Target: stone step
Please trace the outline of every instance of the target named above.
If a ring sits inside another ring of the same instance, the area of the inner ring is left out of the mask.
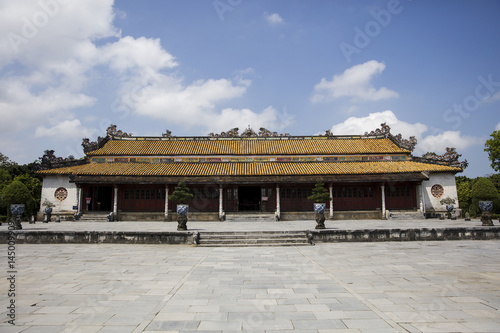
[[[389,214],[389,219],[394,220],[418,220],[423,219],[423,215],[422,212],[418,211],[390,211]]]
[[[311,245],[305,232],[204,232],[199,234],[198,246],[260,246],[288,246]]]
[[[107,222],[108,220],[107,215],[110,213],[85,213],[80,217],[79,221],[86,222]]]
[[[254,222],[252,221],[260,222],[270,221],[269,222],[275,221],[275,217],[274,213],[241,213],[239,214],[226,214],[226,221],[229,222]]]

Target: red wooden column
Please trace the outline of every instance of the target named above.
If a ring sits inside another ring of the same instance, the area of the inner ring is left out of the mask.
[[[167,221],[168,221],[169,203],[169,188],[168,184],[165,184],[165,203],[164,220]]]

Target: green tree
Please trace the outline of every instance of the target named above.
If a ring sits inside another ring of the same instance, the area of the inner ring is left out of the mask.
[[[0,168],[0,191],[11,182],[12,178],[12,177],[8,171],[7,170],[2,168],[1,170]]]
[[[492,201],[497,202],[499,197],[499,193],[493,183],[487,178],[483,177],[479,177],[472,186],[471,194],[472,198],[472,202],[469,210],[471,214],[477,216],[480,212],[479,205],[479,201]],[[499,207],[494,207],[496,211]]]
[[[184,182],[179,182],[177,186],[175,188],[173,193],[169,197],[170,200],[181,203],[181,204],[185,204],[190,200],[193,198],[193,194],[190,193],[189,189],[185,184]]]
[[[468,212],[470,206],[472,202],[472,180],[465,176],[456,176],[456,184],[458,197],[458,201],[463,213]]]
[[[331,198],[329,195],[328,190],[324,187],[324,183],[320,181],[318,181],[312,191],[312,195],[306,198],[309,200],[318,203],[322,203],[327,202],[331,200]]]
[[[36,212],[39,208],[40,203],[41,199],[42,183],[38,178],[33,177],[28,174],[24,174],[14,178],[14,180],[20,181],[21,182],[26,186],[30,193],[34,201],[34,208]]]
[[[484,151],[488,152],[489,158],[491,162],[491,167],[496,171],[500,171],[500,131],[498,130],[496,131],[495,131],[490,135],[491,139],[488,139],[485,144],[485,148]]]
[[[34,201],[27,187],[21,182],[17,180],[14,180],[8,185],[3,189],[1,197],[2,197],[2,201],[8,208],[12,204],[25,204],[25,216],[31,216],[33,212],[34,205]],[[8,216],[10,216],[10,209],[7,210]]]

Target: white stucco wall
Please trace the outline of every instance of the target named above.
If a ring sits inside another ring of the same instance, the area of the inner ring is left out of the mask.
[[[75,184],[69,182],[69,176],[46,176],[43,180],[43,184],[41,196],[41,212],[43,212],[45,208],[43,204],[46,199],[55,205],[53,208],[53,214],[62,213],[75,212],[72,206],[77,206],[77,188]],[[61,201],[55,198],[55,192],[59,187],[63,187],[68,191],[68,195],[65,200]]]
[[[449,197],[455,200],[454,208],[459,208],[458,196],[456,188],[455,175],[452,173],[434,173],[436,174],[431,174],[429,180],[422,182],[423,190],[423,195],[425,207],[426,211],[438,211],[445,212],[447,208],[439,202],[443,199]],[[443,195],[439,198],[434,197],[431,192],[431,187],[436,184],[441,185],[444,189]]]

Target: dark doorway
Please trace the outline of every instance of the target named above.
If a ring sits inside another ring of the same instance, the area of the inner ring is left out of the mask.
[[[261,190],[260,186],[239,186],[239,211],[260,211],[261,194]]]
[[[94,186],[89,189],[91,200],[91,205],[89,205],[89,210],[96,211],[112,211],[113,187],[111,186]]]

